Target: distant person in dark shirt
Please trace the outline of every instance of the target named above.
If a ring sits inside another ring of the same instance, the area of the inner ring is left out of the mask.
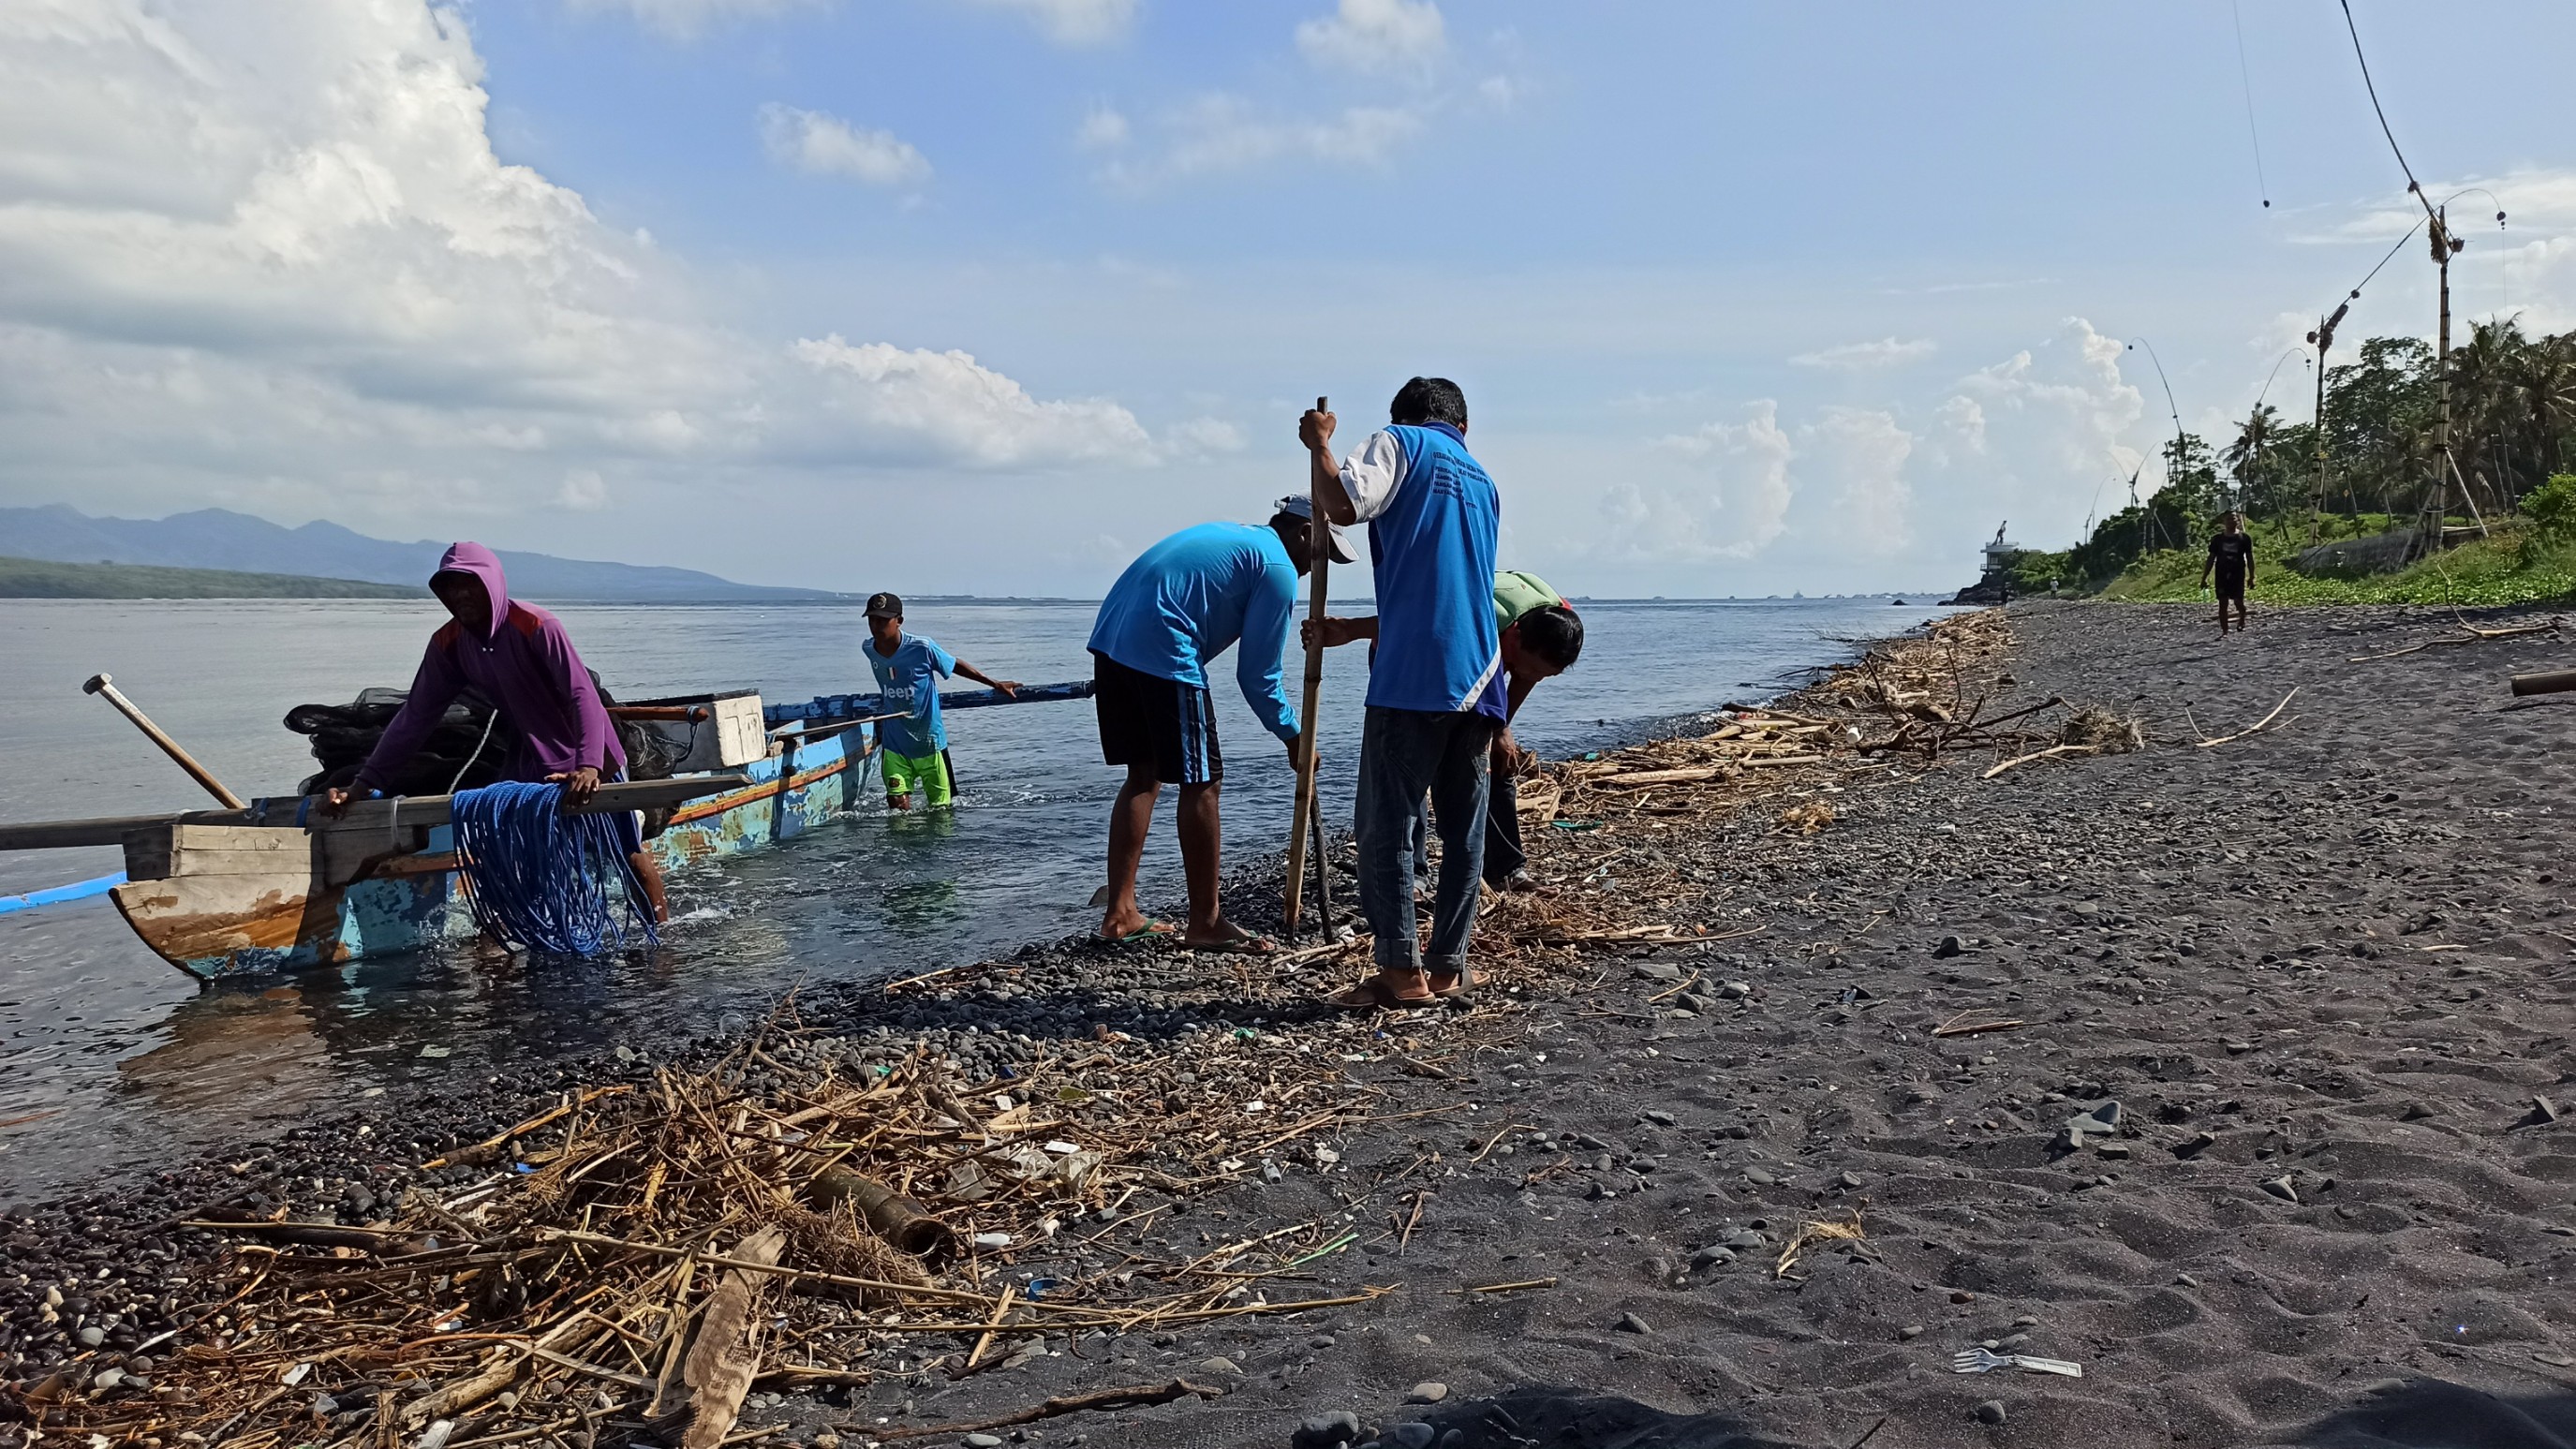
[[[2254,545],[2250,535],[2244,532],[2240,515],[2231,511],[2221,516],[2220,531],[2211,537],[2201,582],[2203,589],[2210,586],[2213,574],[2222,636],[2229,631],[2229,603],[2234,603],[2236,627],[2241,631],[2246,625],[2246,593],[2254,580]]]

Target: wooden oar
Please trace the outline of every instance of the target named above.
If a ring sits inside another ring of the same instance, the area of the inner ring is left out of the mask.
[[[231,809],[245,809],[245,801],[226,787],[172,738],[113,686],[111,676],[103,672],[88,680],[83,687],[85,692],[99,695],[126,717],[220,803]]]
[[[1322,625],[1326,612],[1331,527],[1318,481],[1312,479],[1309,547],[1311,560],[1309,621],[1313,637],[1307,646],[1300,730],[1296,754],[1297,780],[1287,861],[1282,924],[1283,933],[1293,940],[1299,925],[1309,822],[1315,819],[1315,798],[1317,718],[1323,671]],[[1315,411],[1329,412],[1328,398],[1318,396]],[[1317,865],[1319,872],[1325,867],[1319,855]]]

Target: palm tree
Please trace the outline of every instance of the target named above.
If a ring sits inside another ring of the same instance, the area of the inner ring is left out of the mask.
[[[2223,458],[2236,484],[2236,507],[2269,513],[2276,502],[2270,471],[2277,460],[2267,458],[2267,450],[2273,449],[2282,423],[2278,410],[2267,403],[2257,403],[2240,427],[2237,436],[2225,449]]]
[[[2497,507],[2508,504],[2514,490],[2503,449],[2510,435],[2521,433],[2526,413],[2515,383],[2530,347],[2513,318],[2473,322],[2467,342],[2450,353],[2454,462],[2461,466],[2463,478],[2492,479],[2485,489]]]
[[[2515,359],[2510,381],[2520,425],[2518,455],[2530,459],[2532,467],[2526,478],[2516,480],[2515,496],[2543,483],[2549,474],[2567,471],[2566,443],[2571,421],[2576,421],[2576,333],[2545,337],[2523,347]]]

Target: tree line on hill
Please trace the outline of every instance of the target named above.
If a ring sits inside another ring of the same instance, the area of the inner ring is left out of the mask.
[[[2168,482],[2154,496],[2105,517],[2072,550],[2027,553],[2016,571],[2024,587],[2098,586],[2157,549],[2197,548],[2227,508],[2243,512],[2250,528],[2308,535],[2311,518],[2323,516],[2323,535],[2348,537],[2372,525],[2418,517],[2432,504],[2438,458],[2433,439],[2440,410],[2440,364],[2430,343],[2411,337],[2377,337],[2362,343],[2354,360],[2327,369],[2323,413],[2323,459],[2315,420],[2292,422],[2270,402],[2257,402],[2221,448],[2185,431],[2161,448]],[[2472,324],[2467,339],[2450,352],[2452,454],[2462,482],[2445,495],[2451,518],[2495,522],[2522,516],[2536,495],[2547,494],[2539,511],[2554,514],[2559,496],[2576,489],[2576,478],[2551,488],[2576,455],[2576,331],[2533,337],[2510,318]]]

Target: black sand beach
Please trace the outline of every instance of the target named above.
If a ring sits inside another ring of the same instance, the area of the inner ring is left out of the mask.
[[[319,1384],[364,1382],[396,1407],[428,1387],[397,1356],[278,1377],[347,1336],[213,1312],[244,1279],[230,1233],[177,1226],[213,1211],[406,1225],[406,1191],[452,1194],[481,1170],[419,1165],[531,1116],[564,1091],[720,1066],[749,1101],[932,1048],[983,1095],[1059,1070],[1134,1074],[1137,1095],[1068,1109],[1138,1189],[1115,1215],[1087,1202],[976,1260],[978,1292],[1057,1282],[1108,1305],[1186,1280],[1218,1307],[1375,1295],[1344,1307],[1141,1322],[1130,1332],[903,1335],[835,1299],[798,1295],[775,1328],[832,1376],[763,1379],[738,1424],[823,1449],[1008,1418],[1062,1395],[1187,1383],[1171,1403],[917,1436],[921,1441],[1253,1446],[1335,1442],[1338,1411],[1390,1445],[2552,1445],[2576,1438],[2576,1153],[2567,1148],[2571,936],[2564,916],[2572,695],[2510,702],[2506,673],[2566,665],[2576,639],[2564,630],[2363,660],[2460,632],[2447,612],[2354,609],[2269,613],[2223,641],[2195,608],[2036,604],[2009,609],[2010,648],[1959,654],[1959,688],[1993,715],[2056,696],[2137,720],[2145,750],[2036,759],[1988,779],[1996,751],[1864,753],[1590,796],[1539,844],[1557,915],[1489,923],[1507,945],[1473,1009],[1354,1020],[1299,1004],[1351,968],[1326,957],[1251,968],[1169,952],[1050,946],[886,992],[807,995],[774,1022],[755,1061],[739,1038],[684,1044],[411,1100],[376,1098],[277,1141],[0,1220],[0,1442],[380,1443],[372,1393],[312,1404]],[[582,1384],[584,1415],[482,1402],[454,1416],[449,1442],[679,1443],[682,1421],[646,1422],[615,1378]],[[1952,1354],[1977,1347],[2079,1362],[2084,1376],[1952,1373]],[[1832,685],[1779,708],[1886,732]],[[1783,1246],[1817,1223],[1858,1229],[1805,1244],[1784,1268]],[[2296,688],[2270,729],[2203,748],[2260,720]]]

